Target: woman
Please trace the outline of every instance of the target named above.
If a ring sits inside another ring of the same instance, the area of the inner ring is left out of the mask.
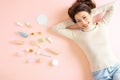
[[[99,8],[95,9],[95,4],[90,0],[82,1],[78,0],[68,9],[68,13],[72,21],[69,21],[58,24],[56,27],[57,32],[58,32],[63,35],[71,39],[80,46],[81,49],[83,50],[87,57],[89,61],[94,80],[120,80],[120,66],[119,61],[114,54],[111,49],[108,37],[107,30],[108,26],[110,26],[113,15],[114,16],[117,9],[117,2],[115,1],[105,5]],[[98,13],[101,13],[99,12],[104,12],[104,15],[102,19],[98,22],[97,22],[93,20],[93,16]],[[73,24],[75,23],[78,25],[76,26],[69,26]]]

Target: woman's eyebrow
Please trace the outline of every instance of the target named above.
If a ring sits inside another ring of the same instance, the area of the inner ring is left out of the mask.
[[[80,19],[75,19],[78,21],[80,21]]]
[[[83,15],[82,18],[87,16],[85,15]]]
[[[82,16],[78,17],[77,16],[76,20],[81,20],[83,18]],[[81,19],[80,19],[80,18],[81,18]]]

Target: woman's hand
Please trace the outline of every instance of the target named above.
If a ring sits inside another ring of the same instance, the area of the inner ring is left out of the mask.
[[[93,17],[93,22],[97,23],[101,21],[104,15],[104,12],[102,12],[98,14]]]

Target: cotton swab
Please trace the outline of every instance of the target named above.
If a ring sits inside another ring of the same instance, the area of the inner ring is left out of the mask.
[[[53,49],[51,48],[49,48],[45,49],[49,52],[50,52],[55,55],[58,55],[59,53]]]
[[[42,48],[33,40],[29,42],[31,43],[31,44],[38,47],[38,48]]]

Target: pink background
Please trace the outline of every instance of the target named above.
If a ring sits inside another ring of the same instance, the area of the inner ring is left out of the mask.
[[[90,71],[89,64],[84,54],[83,53],[75,43],[70,40],[51,31],[52,26],[62,21],[69,19],[67,13],[68,6],[69,7],[75,0],[24,0],[0,0],[0,51],[0,80],[92,80],[92,75]],[[23,52],[24,49],[32,48],[34,50],[40,50],[45,51],[44,49],[48,47],[51,47],[56,50],[56,52],[60,53],[57,56],[50,53],[46,53],[59,61],[59,63],[57,66],[53,66],[49,65],[51,59],[43,56],[39,56],[40,58],[40,63],[30,62],[25,64],[25,60],[30,57],[31,58],[36,58],[36,56],[32,54],[36,53],[35,52],[31,53],[26,53],[28,54],[20,57],[13,55],[17,52]],[[119,38],[120,31],[119,33],[120,28],[119,25],[116,25],[110,28],[109,28],[111,36],[112,46],[114,51],[116,55],[120,58],[120,36]],[[37,43],[42,46],[42,49],[38,49],[38,48],[29,44],[30,40],[36,40],[40,38],[40,37],[47,38],[47,37],[51,37],[54,41],[54,43],[50,43],[47,41],[43,42],[45,43],[39,43],[41,42]],[[46,25],[39,25],[36,20],[37,18],[40,14],[44,14],[48,17],[48,21]],[[27,38],[23,38],[15,33],[18,31],[23,31],[30,34],[32,31],[36,34],[32,36],[31,35]],[[29,22],[32,26],[32,28],[27,28],[26,26],[20,27],[15,24],[18,20],[22,23]],[[96,4],[99,6],[108,2],[113,1],[111,0],[95,0]],[[14,40],[22,40],[25,42],[24,45],[15,45],[10,42]],[[42,32],[42,35],[38,35],[37,32]]]

